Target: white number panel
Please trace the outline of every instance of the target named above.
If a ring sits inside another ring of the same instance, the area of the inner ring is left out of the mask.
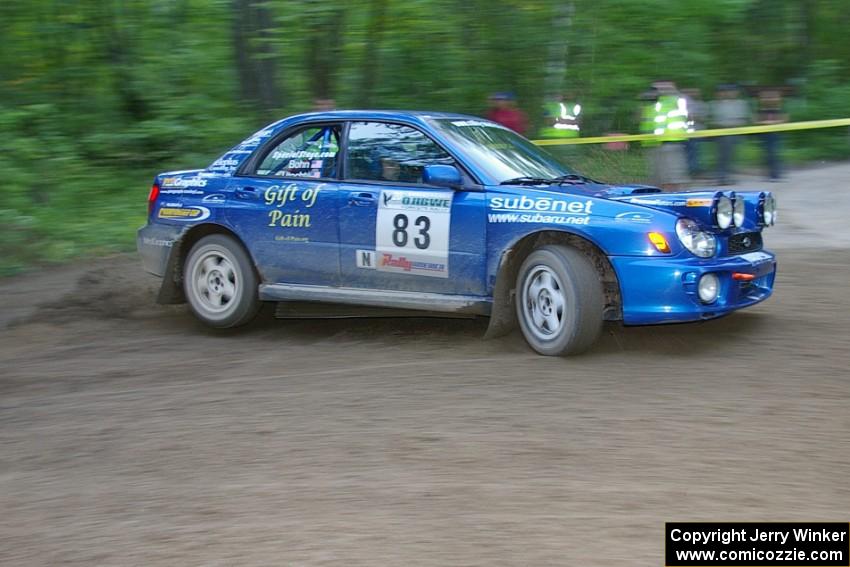
[[[448,278],[449,237],[453,191],[419,191],[385,190],[381,192],[376,223],[376,269],[382,271]]]

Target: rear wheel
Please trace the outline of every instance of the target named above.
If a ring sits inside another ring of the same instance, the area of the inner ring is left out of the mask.
[[[258,280],[249,257],[241,245],[231,237],[219,233],[202,238],[192,247],[185,264],[183,276],[185,295],[192,310],[196,317],[208,325],[218,328],[236,327],[250,322],[256,315],[261,305],[258,296]]]
[[[539,354],[561,356],[581,353],[593,345],[601,332],[604,307],[604,296],[599,276],[590,260],[578,250],[566,246],[550,245],[539,249],[530,254],[520,268],[517,281],[516,309],[521,329],[528,344]]]

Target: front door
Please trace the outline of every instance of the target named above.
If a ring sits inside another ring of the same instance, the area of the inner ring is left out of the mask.
[[[341,285],[349,287],[471,295],[485,295],[485,209],[483,192],[455,190],[424,185],[422,179],[424,165],[432,164],[455,164],[451,156],[426,135],[410,126],[376,122],[353,122],[349,129],[344,180],[340,186],[339,204]]]
[[[339,125],[314,125],[303,127],[270,143],[251,170],[233,179],[227,195],[231,199],[227,218],[243,239],[255,260],[265,283],[288,283],[339,286],[338,189],[336,174],[341,129]]]

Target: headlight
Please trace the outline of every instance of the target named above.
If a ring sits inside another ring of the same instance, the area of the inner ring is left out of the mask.
[[[715,220],[718,227],[722,230],[729,228],[733,221],[733,203],[727,196],[721,196],[716,200],[715,209]]]
[[[695,221],[688,219],[679,219],[676,224],[676,232],[679,239],[683,246],[696,256],[704,258],[712,257],[715,253],[716,249],[716,239],[713,234],[701,230]]]
[[[719,279],[714,273],[706,273],[700,279],[698,285],[698,293],[700,300],[704,303],[712,303],[717,299],[719,292]]]
[[[773,226],[776,221],[777,214],[775,197],[771,194],[767,194],[765,197],[762,208],[762,221],[765,226]]]
[[[746,203],[744,199],[740,197],[736,197],[733,201],[733,222],[736,227],[742,227],[745,221],[746,213]]]

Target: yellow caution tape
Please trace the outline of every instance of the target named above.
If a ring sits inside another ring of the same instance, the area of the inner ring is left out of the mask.
[[[689,133],[677,133],[676,137],[699,138],[704,138],[726,136],[815,129],[850,126],[850,118],[840,119],[794,122],[767,125],[701,130]],[[669,141],[668,136],[651,134],[639,134],[635,135],[617,135],[581,138],[531,140],[535,144],[543,146],[589,144],[654,140],[660,142]]]

